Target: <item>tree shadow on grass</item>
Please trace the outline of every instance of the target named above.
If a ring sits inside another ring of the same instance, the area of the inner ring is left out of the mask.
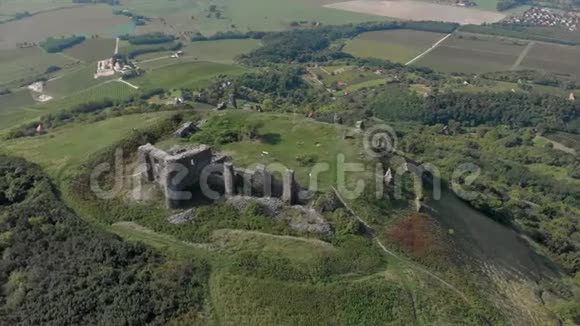
[[[268,133],[261,136],[260,139],[261,142],[264,143],[272,145],[276,145],[280,143],[282,139],[280,134],[278,133]]]

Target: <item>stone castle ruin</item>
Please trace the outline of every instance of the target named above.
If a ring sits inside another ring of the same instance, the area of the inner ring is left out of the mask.
[[[294,170],[285,169],[282,173],[281,181],[275,178],[273,174],[262,165],[257,166],[255,170],[236,168],[231,162],[227,162],[227,157],[214,154],[212,148],[206,145],[179,147],[174,148],[166,152],[150,144],[138,148],[139,163],[142,168],[140,177],[142,181],[159,185],[165,197],[166,207],[173,209],[179,208],[192,199],[192,192],[198,192],[207,189],[214,195],[230,197],[236,195],[280,198],[289,205],[293,205],[296,201],[299,188],[295,181]]]

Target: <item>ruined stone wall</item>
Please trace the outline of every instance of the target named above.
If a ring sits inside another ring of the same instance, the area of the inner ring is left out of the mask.
[[[298,187],[294,179],[294,171],[290,170],[283,171],[280,177],[276,177],[262,165],[257,166],[254,170],[235,168],[232,163],[225,162],[223,157],[215,158],[210,147],[203,145],[195,147],[176,149],[165,152],[150,144],[139,147],[138,151],[140,164],[143,168],[141,174],[142,181],[158,184],[165,195],[167,208],[178,208],[192,199],[192,191],[200,191],[200,181],[202,177],[212,191],[220,195],[230,196],[239,195],[258,197],[271,197],[280,198],[288,204],[295,204],[298,193]],[[203,175],[209,171],[209,175]]]
[[[179,207],[181,202],[186,201],[191,199],[191,195],[185,190],[190,190],[194,185],[198,183],[201,173],[212,161],[213,156],[211,148],[205,145],[167,152],[161,150],[150,144],[138,148],[139,162],[142,167],[142,178],[144,181],[157,183],[161,188],[166,198],[166,204],[168,208],[175,208]]]

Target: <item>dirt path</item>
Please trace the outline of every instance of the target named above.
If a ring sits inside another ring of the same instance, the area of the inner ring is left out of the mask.
[[[459,295],[467,302],[469,301],[463,292],[458,289],[451,284],[431,272],[416,264],[394,253],[388,249],[386,247],[375,234],[372,228],[361,218],[354,211],[346,202],[341,195],[334,186],[332,188],[337,197],[351,214],[360,222],[364,225],[366,229],[370,232],[373,239],[382,250],[387,254],[397,259],[406,263],[411,266],[415,269],[435,279],[445,286]]]
[[[139,87],[130,83],[126,81],[121,78],[117,79],[115,81],[123,83],[133,88],[134,89],[138,90],[139,88]]]
[[[419,55],[408,62],[404,65],[409,65],[413,63],[429,53],[433,50],[448,38],[454,33],[450,33],[438,41],[432,46],[424,52]]]
[[[163,57],[159,57],[145,60],[141,61],[138,61],[138,63],[145,63],[157,61],[165,59],[171,58],[171,56],[161,56]]]
[[[118,37],[117,36],[116,41],[114,52],[114,55],[117,55],[119,50],[119,48],[120,38]]]
[[[554,147],[554,149],[559,150],[566,153],[574,155],[576,154],[576,150],[572,148],[568,147],[563,144],[553,140],[546,138],[542,136],[536,136],[536,138],[540,139],[547,142],[552,143]]]
[[[535,43],[536,42],[529,42],[525,49],[523,50],[519,56],[516,61],[513,65],[510,70],[512,71],[516,70],[525,58]]]

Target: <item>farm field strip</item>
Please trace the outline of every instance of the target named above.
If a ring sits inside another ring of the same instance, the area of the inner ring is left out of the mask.
[[[471,24],[480,25],[484,23],[493,23],[505,18],[505,14],[496,12],[470,8],[461,8],[456,6],[439,4],[419,1],[411,1],[407,0],[399,1],[352,0],[350,1],[334,3],[326,5],[323,7],[378,16],[388,17],[405,20],[441,21],[454,22],[461,24]]]
[[[522,61],[520,66],[524,69],[533,69],[551,72],[558,74],[572,76],[579,78],[580,76],[580,66],[579,62],[580,54],[580,47],[569,46],[543,43],[537,43],[532,47],[527,55]]]
[[[479,73],[497,71],[507,71],[512,67],[528,44],[521,44],[516,42],[493,37],[475,37],[477,36],[465,37],[462,35],[454,35],[449,37],[441,44],[415,62],[415,64],[432,68],[439,71],[450,72]]]
[[[405,63],[421,54],[442,38],[446,34],[431,32],[408,30],[391,30],[389,31],[379,31],[364,33],[349,41],[344,50],[346,52],[359,57],[373,57],[401,63]]]
[[[67,168],[78,166],[88,155],[105,147],[124,137],[135,128],[139,128],[149,126],[164,117],[169,116],[166,112],[129,115],[113,118],[93,123],[87,123],[79,122],[57,128],[46,135],[12,140],[4,142],[1,150],[5,152],[23,157],[42,166],[53,175],[70,172]]]

